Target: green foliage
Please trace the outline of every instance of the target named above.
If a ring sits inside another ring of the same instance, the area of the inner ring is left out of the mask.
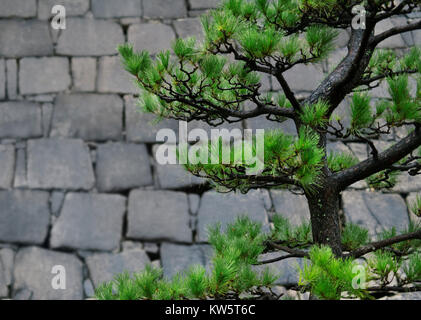
[[[297,246],[309,245],[312,241],[311,225],[307,222],[303,222],[297,226],[292,226],[288,219],[279,214],[275,214],[272,218],[272,220],[274,227],[271,237],[274,240],[278,242],[284,243],[294,247]]]
[[[312,52],[320,59],[326,58],[330,52],[334,49],[334,40],[339,35],[339,31],[328,27],[315,25],[308,28],[306,34],[306,39],[308,43],[311,52]],[[318,2],[321,3],[326,3],[324,2]]]
[[[417,252],[412,253],[414,254],[409,255],[408,260],[404,263],[403,264],[402,268],[404,273],[406,277],[405,281],[409,283],[412,282],[420,282],[421,280],[421,253]]]
[[[399,231],[394,227],[389,229],[385,230],[378,234],[378,239],[383,240],[388,239],[400,235],[416,232],[421,229],[421,224],[410,221],[407,228]],[[405,241],[397,243],[390,247],[404,254],[408,254],[421,247],[421,240],[417,239],[412,239],[414,240]]]
[[[358,163],[358,159],[352,154],[350,153],[334,152],[329,154],[327,160],[329,169],[333,172],[338,172],[351,167],[357,164]]]
[[[417,194],[414,202],[410,204],[410,209],[413,214],[418,217],[421,217],[421,195]]]
[[[387,251],[380,250],[373,253],[372,257],[368,259],[368,266],[373,274],[383,283],[387,285],[390,281],[390,276],[396,274],[400,267],[400,263],[398,259],[391,253]]]
[[[351,223],[347,223],[342,231],[342,240],[343,249],[350,251],[362,246],[368,243],[370,239],[368,229],[362,227],[356,224]]]
[[[372,112],[371,114],[370,98],[367,94],[357,94],[359,93],[353,95],[351,105],[351,126],[352,130],[358,131],[359,130],[367,127],[372,123],[373,119]]]
[[[307,105],[304,106],[302,113],[300,116],[301,120],[304,124],[314,128],[320,127],[324,127],[328,121],[327,115],[329,108],[329,103],[322,101],[320,101],[315,104]]]
[[[372,188],[378,190],[385,189],[389,189],[393,188],[396,184],[397,183],[397,179],[400,173],[399,171],[392,171],[384,170],[372,175],[366,179],[367,184]]]

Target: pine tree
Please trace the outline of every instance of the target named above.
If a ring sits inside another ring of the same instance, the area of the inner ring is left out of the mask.
[[[339,212],[341,192],[354,183],[365,179],[371,187],[378,189],[394,186],[398,174],[418,175],[421,169],[421,48],[415,46],[400,56],[390,51],[376,48],[381,42],[395,35],[421,28],[421,19],[374,35],[374,30],[377,24],[389,18],[420,11],[421,0],[392,1],[388,0],[332,0],[326,1],[302,0],[224,0],[220,6],[201,18],[205,39],[199,43],[193,38],[175,40],[171,51],[164,51],[153,57],[146,51],[135,52],[130,44],[120,45],[119,50],[125,68],[134,78],[141,91],[140,103],[144,111],[156,114],[159,118],[171,118],[186,121],[201,120],[213,126],[223,123],[232,123],[264,115],[271,121],[280,123],[291,118],[296,126],[297,136],[289,135],[279,130],[264,133],[264,170],[253,175],[245,174],[251,166],[231,155],[229,164],[186,163],[186,169],[194,175],[207,178],[226,190],[238,190],[244,193],[256,188],[275,188],[286,187],[301,191],[307,198],[311,216],[310,230],[312,239],[302,230],[292,232],[285,221],[279,218],[275,225],[279,233],[274,241],[265,240],[266,249],[286,251],[290,256],[307,256],[314,264],[303,271],[303,282],[315,292],[328,290],[333,281],[326,270],[318,269],[318,261],[357,258],[374,251],[380,255],[371,269],[381,269],[381,261],[387,261],[389,252],[415,254],[404,245],[421,238],[421,228],[417,226],[400,235],[392,233],[387,237],[369,245],[365,231],[349,225],[341,232]],[[300,64],[308,65],[320,62],[327,58],[334,48],[334,42],[340,29],[351,29],[347,55],[308,97],[299,100],[286,80],[283,73]],[[350,140],[367,144],[371,151],[370,158],[360,162],[353,155],[338,153],[328,154],[326,145],[329,135],[340,141]],[[390,134],[395,128],[405,128],[408,135],[381,153],[372,140]],[[276,95],[262,93],[259,74],[270,75],[279,82],[283,91]],[[345,126],[340,118],[334,117],[334,112],[347,95],[352,97],[350,109],[351,121],[349,126]],[[371,100],[370,91],[384,81],[388,84],[390,98],[377,101]],[[355,18],[353,9],[357,5],[362,5],[366,11],[364,28],[351,28]],[[197,283],[199,294],[202,270],[194,269],[190,281]],[[319,250],[302,251],[303,243],[318,245]],[[415,94],[411,93],[409,75],[418,82]],[[414,274],[419,273],[419,255],[413,258]],[[351,265],[337,265],[333,266],[347,274]],[[421,210],[421,200],[412,209],[419,217]],[[401,251],[395,248],[400,242],[405,249]],[[253,108],[245,108],[245,103],[251,104]],[[323,278],[323,283],[313,280]]]

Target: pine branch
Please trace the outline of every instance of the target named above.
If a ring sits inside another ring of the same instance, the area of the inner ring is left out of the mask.
[[[282,88],[287,98],[291,103],[295,111],[298,113],[301,111],[301,106],[297,99],[296,98],[289,85],[281,72],[276,72],[275,76]]]
[[[370,46],[371,48],[375,48],[379,43],[393,36],[410,31],[421,29],[421,20],[418,22],[402,26],[392,28],[374,37],[370,42]]]
[[[405,74],[414,74],[418,72],[417,70],[400,70],[402,71],[390,72],[369,78],[365,78],[360,81],[358,85],[369,85],[373,82],[385,79],[385,78],[397,76]]]

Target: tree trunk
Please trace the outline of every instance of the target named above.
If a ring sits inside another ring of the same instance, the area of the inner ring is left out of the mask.
[[[317,190],[316,192],[308,193],[306,195],[308,202],[310,211],[313,240],[316,244],[328,245],[332,250],[334,254],[338,257],[342,255],[341,236],[340,220],[339,215],[340,201],[340,197],[339,193],[335,187],[328,184],[330,183],[323,183],[324,187]]]

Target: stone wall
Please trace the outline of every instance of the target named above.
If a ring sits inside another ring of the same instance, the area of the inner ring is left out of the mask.
[[[93,288],[122,270],[139,271],[148,262],[162,266],[167,277],[194,263],[208,264],[211,251],[207,244],[206,225],[219,221],[225,224],[244,212],[267,226],[274,211],[287,215],[295,224],[308,217],[308,207],[301,197],[281,190],[276,191],[258,190],[247,195],[214,193],[201,179],[191,177],[179,166],[158,166],[153,154],[156,149],[155,136],[159,128],[178,128],[178,122],[166,120],[156,125],[152,124],[153,117],[137,112],[134,96],[137,92],[128,75],[122,70],[115,46],[126,41],[134,43],[136,50],[146,49],[154,53],[167,48],[176,37],[194,35],[201,37],[199,15],[219,0],[0,0],[0,298],[29,299],[82,299],[92,296]],[[367,190],[364,181],[343,193],[343,210],[347,219],[368,227],[373,234],[385,227],[405,227],[413,217],[407,212],[406,203],[421,187],[421,179],[404,176],[390,193],[377,193]],[[346,53],[347,32],[343,32],[337,42],[337,49],[329,60],[317,66],[297,66],[286,75],[294,90],[303,96],[312,90]],[[421,43],[421,31],[393,37],[383,45],[401,50],[410,45]],[[67,10],[66,30],[52,30],[49,20],[51,9],[54,4],[63,4]],[[51,285],[53,265],[62,265],[66,268],[67,290],[54,290]],[[330,143],[330,150],[348,150],[361,159],[368,157],[366,145],[351,143]],[[279,284],[287,284],[297,281],[293,261],[283,261],[274,265],[283,271]],[[257,118],[238,125],[243,128],[273,128],[279,125]],[[264,76],[262,80],[264,91],[281,90],[274,80]],[[394,132],[389,141],[377,141],[379,148],[386,148],[401,132]],[[405,19],[395,19],[379,27],[385,28],[392,24],[406,23]],[[339,112],[345,117],[349,101],[344,101]],[[384,95],[385,89],[381,87],[373,93],[377,97]],[[293,132],[291,122],[281,125],[288,132]],[[189,129],[206,126],[199,123],[190,123]]]

